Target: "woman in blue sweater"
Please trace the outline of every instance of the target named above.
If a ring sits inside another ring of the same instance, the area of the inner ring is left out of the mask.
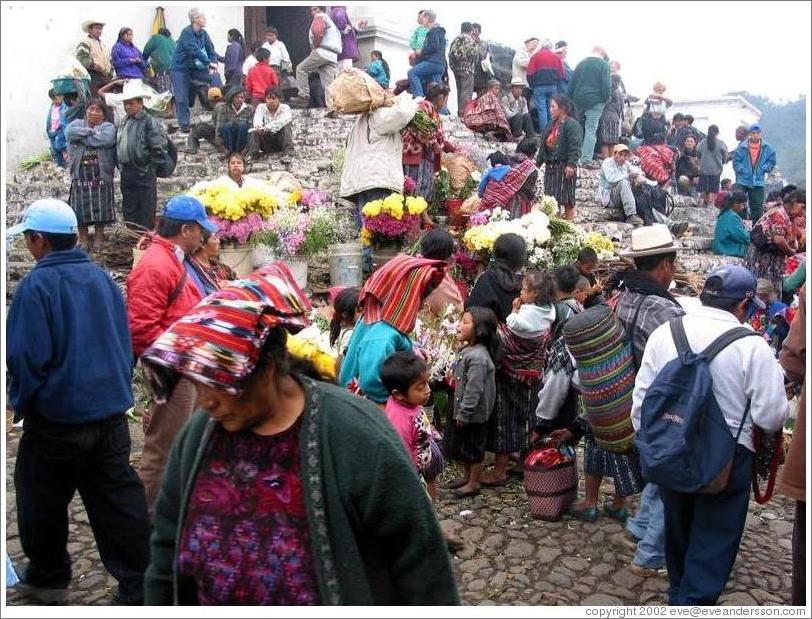
[[[380,379],[380,369],[384,361],[394,352],[411,352],[412,343],[408,335],[413,331],[417,315],[425,299],[442,281],[449,266],[447,262],[399,255],[374,272],[363,288],[359,302],[364,314],[355,327],[341,368],[339,383],[352,391],[359,392],[375,403],[381,405],[385,404],[390,395]]]
[[[728,196],[727,200],[718,217],[716,223],[712,248],[715,254],[739,257],[745,257],[750,241],[750,233],[745,227],[739,213],[743,211],[747,202],[747,193],[737,190]]]

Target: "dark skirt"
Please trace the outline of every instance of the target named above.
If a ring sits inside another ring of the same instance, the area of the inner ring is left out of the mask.
[[[545,162],[544,185],[544,194],[555,197],[559,205],[569,205],[571,206],[575,204],[575,190],[577,178],[577,171],[570,180],[566,178],[565,174],[566,162]]]
[[[486,423],[476,423],[468,424],[462,427],[457,427],[449,408],[448,419],[443,438],[443,449],[447,457],[463,463],[479,463],[484,461],[486,437]]]
[[[170,74],[167,70],[166,72],[156,72],[156,75],[148,80],[148,81],[158,93],[163,93],[168,91],[172,92],[172,86]]]
[[[614,453],[600,447],[596,442],[589,431],[585,434],[584,463],[584,474],[612,478],[615,486],[615,496],[620,497],[625,497],[640,493],[645,485],[640,468],[639,457],[635,450],[625,453]]]
[[[403,165],[404,174],[416,182],[415,195],[422,197],[431,205],[433,201],[435,192],[435,157],[433,153],[425,154],[419,165]]]
[[[527,449],[529,445],[529,434],[536,424],[536,409],[538,404],[539,380],[529,386],[509,378],[501,372],[497,372],[496,379],[497,396],[493,413],[487,422],[487,432],[486,449],[496,454],[519,452]]]
[[[598,130],[597,134],[599,143],[605,145],[613,145],[620,143],[621,131],[621,119],[614,110],[605,110],[599,121]]]
[[[784,255],[761,250],[754,245],[750,243],[745,259],[745,267],[757,278],[764,278],[770,281],[779,299],[783,296],[783,276],[785,268],[786,257]]]
[[[720,181],[721,175],[704,175],[700,174],[697,189],[700,193],[718,193],[720,189]]]
[[[115,221],[113,178],[103,178],[100,173],[100,168],[95,151],[91,150],[86,152],[80,165],[77,177],[73,179],[70,190],[69,204],[76,213],[78,225],[101,224],[111,223]]]

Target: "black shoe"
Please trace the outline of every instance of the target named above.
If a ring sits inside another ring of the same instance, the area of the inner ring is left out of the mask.
[[[670,230],[675,239],[686,235],[690,227],[688,222],[680,222],[671,224]]]
[[[46,583],[32,578],[29,572],[29,566],[25,566],[18,575],[19,581],[14,587],[16,591],[23,595],[31,596],[44,604],[60,604],[65,602],[66,594],[68,583],[63,581]]]
[[[189,126],[183,127],[182,125],[179,130],[180,133],[186,134],[190,133],[190,128]]]

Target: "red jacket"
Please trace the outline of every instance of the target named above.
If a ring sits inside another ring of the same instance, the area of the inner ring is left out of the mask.
[[[278,79],[274,70],[267,63],[258,63],[248,71],[245,81],[245,89],[251,98],[257,100],[264,102],[265,96],[265,92],[268,87],[274,87],[279,85]]]
[[[532,87],[537,86],[556,85],[565,78],[565,71],[561,57],[549,49],[541,49],[533,54],[528,62],[527,71],[528,84]]]
[[[187,277],[185,285],[170,305],[169,299],[180,283],[181,279],[186,272],[183,264],[175,253],[176,246],[168,240],[156,236],[136,266],[127,278],[127,310],[134,354],[139,357],[164,331],[196,305],[202,298],[192,279]]]

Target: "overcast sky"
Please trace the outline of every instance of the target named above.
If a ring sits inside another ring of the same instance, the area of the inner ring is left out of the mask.
[[[573,66],[597,44],[602,45],[611,58],[621,63],[624,82],[630,94],[646,97],[655,81],[661,80],[668,86],[667,95],[676,100],[717,96],[732,91],[746,90],[775,100],[792,99],[809,94],[810,68],[810,2],[564,2],[476,2],[422,1],[416,2],[386,2],[392,11],[412,24],[419,8],[434,8],[450,39],[457,34],[462,20],[482,23],[484,37],[516,48],[531,36],[567,41],[569,45],[569,62]]]

